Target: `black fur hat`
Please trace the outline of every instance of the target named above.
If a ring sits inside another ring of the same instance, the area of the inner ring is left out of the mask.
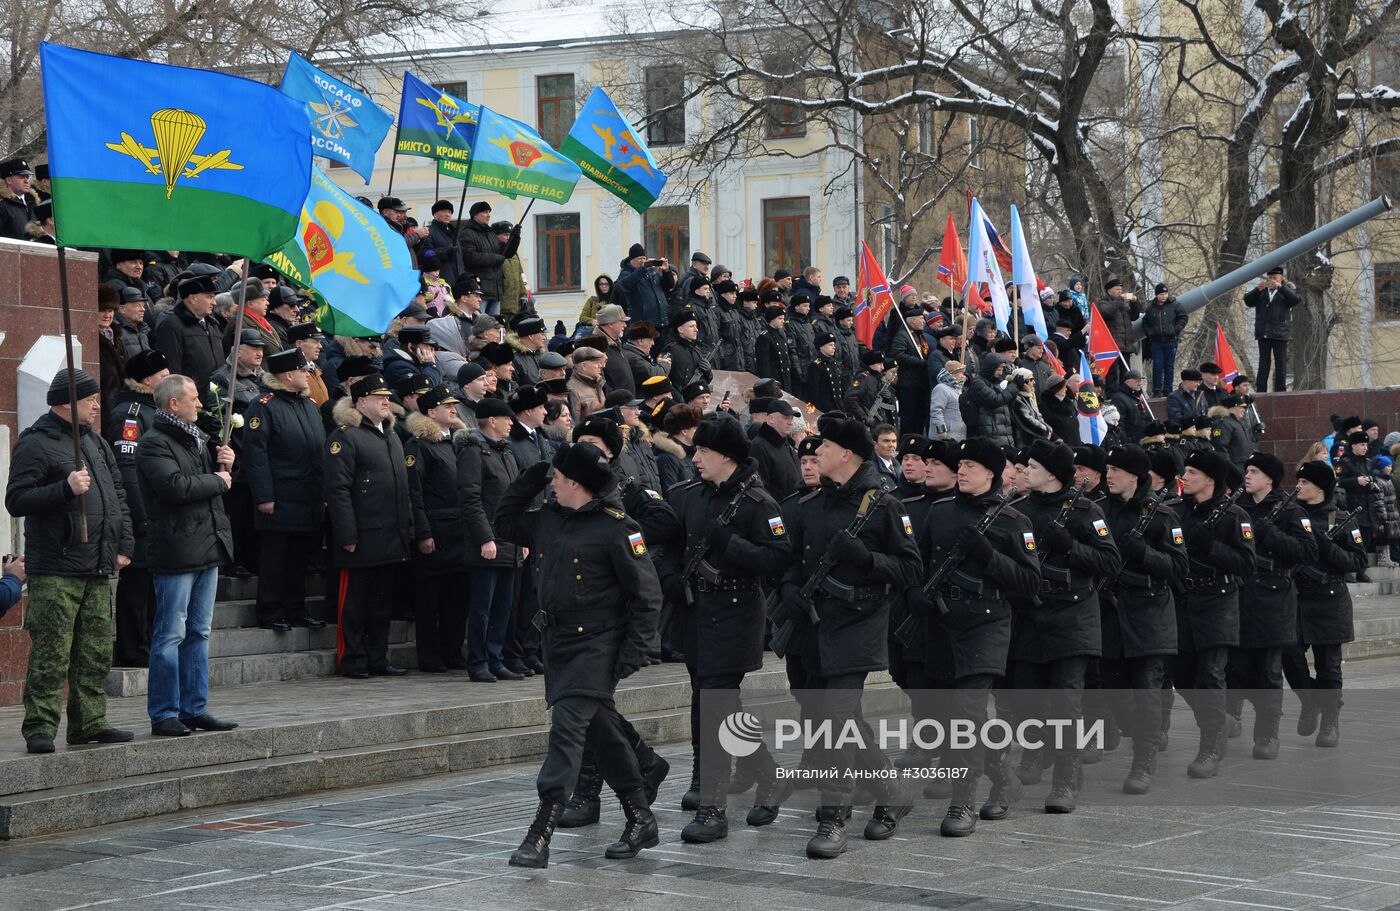
[[[1127,444],[1115,448],[1107,454],[1107,465],[1118,468],[1137,477],[1141,481],[1145,481],[1152,467],[1152,463],[1147,454],[1141,447],[1131,444]]]
[[[874,454],[874,443],[869,430],[863,422],[852,419],[824,422],[822,432],[824,439],[849,451],[864,460],[870,460]]]
[[[1297,478],[1309,481],[1322,490],[1325,497],[1330,497],[1334,490],[1336,482],[1336,477],[1333,471],[1326,463],[1319,461],[1308,461],[1299,465],[1296,474]]]
[[[591,415],[575,426],[572,436],[573,441],[577,442],[581,436],[587,435],[597,437],[603,441],[614,459],[621,454],[624,444],[622,431],[617,423],[607,418]]]
[[[1045,440],[1035,440],[1029,448],[1028,457],[1036,461],[1065,486],[1071,486],[1074,480],[1075,454],[1067,445],[1061,442],[1052,442]]]
[[[701,421],[697,428],[691,445],[710,449],[741,464],[748,458],[750,450],[750,442],[739,422],[728,417],[711,416]]]
[[[964,440],[956,455],[958,461],[967,460],[982,464],[999,479],[1005,468],[1006,458],[1002,450],[991,441],[984,438],[975,437]]]
[[[602,494],[608,491],[614,483],[614,476],[608,460],[599,448],[589,443],[567,443],[562,445],[553,458],[552,465],[556,471],[579,484],[596,495]]]
[[[1256,451],[1250,455],[1246,462],[1246,467],[1255,467],[1271,479],[1275,489],[1282,486],[1285,473],[1284,464],[1279,458],[1271,453],[1263,451]]]

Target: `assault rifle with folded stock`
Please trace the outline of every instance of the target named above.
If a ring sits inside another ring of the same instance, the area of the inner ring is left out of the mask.
[[[1088,487],[1087,483],[1078,483],[1071,489],[1059,512],[1048,527],[1052,529],[1062,529],[1066,527],[1070,516],[1077,501],[1086,491]],[[1048,552],[1042,549],[1039,554],[1039,561],[1042,565],[1048,557]]]
[[[1346,528],[1359,514],[1366,507],[1360,506],[1342,516],[1325,532],[1325,538],[1330,542],[1335,542]],[[1320,582],[1325,582],[1327,578],[1326,573],[1316,566],[1310,565],[1305,565],[1296,570],[1311,579]]]
[[[821,621],[813,599],[817,591],[822,588],[834,596],[853,601],[854,588],[829,577],[836,561],[835,554],[843,543],[856,541],[860,532],[868,522],[881,493],[877,487],[865,492],[859,508],[851,522],[823,552],[813,573],[808,578],[799,591],[799,600],[806,608],[810,622],[815,626]],[[769,620],[775,624],[769,645],[778,657],[784,657],[795,629],[796,619],[782,614],[783,599],[779,595],[771,602]]]
[[[1150,494],[1143,506],[1143,511],[1138,520],[1128,534],[1128,538],[1139,539],[1144,537],[1149,526],[1159,507],[1168,499],[1174,495],[1170,488],[1165,486],[1158,491]],[[1101,592],[1115,579],[1106,576],[1100,578],[1096,584],[1096,589]]]
[[[1202,525],[1202,530],[1207,533],[1213,534],[1216,527],[1229,514],[1230,510],[1245,492],[1242,484],[1221,500],[1207,516]],[[1190,576],[1190,570],[1188,565],[1188,579]]]
[[[707,541],[703,539],[694,546],[684,569],[682,580],[684,586],[687,607],[694,607],[695,599],[692,583],[697,576],[711,582],[718,581],[719,572],[705,560],[708,549]],[[744,498],[748,492],[759,480],[758,475],[755,471],[741,483],[717,521],[719,527],[728,527],[735,518]]]
[[[947,615],[949,611],[939,592],[943,583],[966,557],[966,549],[959,538],[951,547],[939,567],[921,587],[923,593],[942,615]],[[912,611],[895,631],[895,638],[904,646],[911,646],[923,638],[926,618]],[[998,517],[1009,507],[1017,492],[1016,488],[1009,488],[996,506],[985,512],[974,527],[974,532],[979,536],[984,536]]]

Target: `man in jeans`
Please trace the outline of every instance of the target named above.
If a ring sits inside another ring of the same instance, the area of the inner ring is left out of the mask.
[[[1175,373],[1175,362],[1179,337],[1187,325],[1188,315],[1175,298],[1171,296],[1167,284],[1159,283],[1154,287],[1155,297],[1144,313],[1142,328],[1149,345],[1149,356],[1152,363],[1152,375],[1153,397],[1166,397],[1171,391],[1171,383]]]
[[[191,379],[175,373],[158,382],[152,394],[158,409],[152,429],[138,450],[137,465],[150,534],[149,564],[154,577],[157,604],[151,644],[148,689],[148,710],[154,736],[187,736],[194,730],[227,731],[238,725],[220,720],[207,713],[208,677],[208,642],[217,587],[218,567],[233,558],[232,538],[222,499],[231,485],[234,454],[230,446],[214,444],[195,424],[201,405],[199,391]]]

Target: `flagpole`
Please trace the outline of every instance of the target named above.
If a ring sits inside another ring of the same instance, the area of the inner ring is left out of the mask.
[[[436,166],[436,159],[435,161],[435,175],[434,194],[433,196],[435,204],[440,194],[440,171]]]
[[[65,355],[67,370],[67,387],[75,471],[84,470],[81,448],[81,432],[79,426],[75,368],[72,349],[73,339],[71,320],[71,307],[65,246],[60,242],[57,246],[61,291],[61,304]],[[85,494],[80,493],[76,495],[80,542],[88,543],[88,529],[84,504]]]
[[[1019,304],[1019,286],[1013,283],[1012,290],[1012,307],[1011,318],[1013,334],[1013,340],[1017,346],[1017,351],[1019,354],[1019,325],[1020,321],[1019,316],[1020,311]],[[1014,262],[1014,252],[1013,254],[1013,264]]]
[[[229,384],[228,388],[230,412],[222,423],[221,434],[221,446],[228,446],[232,429],[232,408],[234,393],[237,381],[237,354],[244,322],[248,277],[252,261],[245,257],[244,261],[245,265],[241,279],[238,297],[238,307],[230,349],[228,362],[229,374]]]
[[[386,196],[392,196],[393,185],[395,176],[397,155],[397,146],[398,136],[396,131],[395,149],[391,157],[391,169]]]

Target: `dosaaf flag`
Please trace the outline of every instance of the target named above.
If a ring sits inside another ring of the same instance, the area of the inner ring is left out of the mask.
[[[560,152],[578,165],[584,176],[620,198],[640,214],[656,202],[667,181],[651,153],[602,87],[595,87],[585,103],[583,110],[561,145]]]
[[[293,50],[288,60],[281,87],[282,93],[307,104],[311,125],[311,142],[314,154],[348,165],[370,183],[377,153],[393,123],[392,116],[380,108],[367,93],[324,72]]]
[[[310,125],[304,104],[263,83],[222,73],[156,64],[84,51],[44,42],[40,48],[53,207],[59,242],[69,246],[110,247],[237,254],[258,261],[281,246],[294,233],[311,174]]]

